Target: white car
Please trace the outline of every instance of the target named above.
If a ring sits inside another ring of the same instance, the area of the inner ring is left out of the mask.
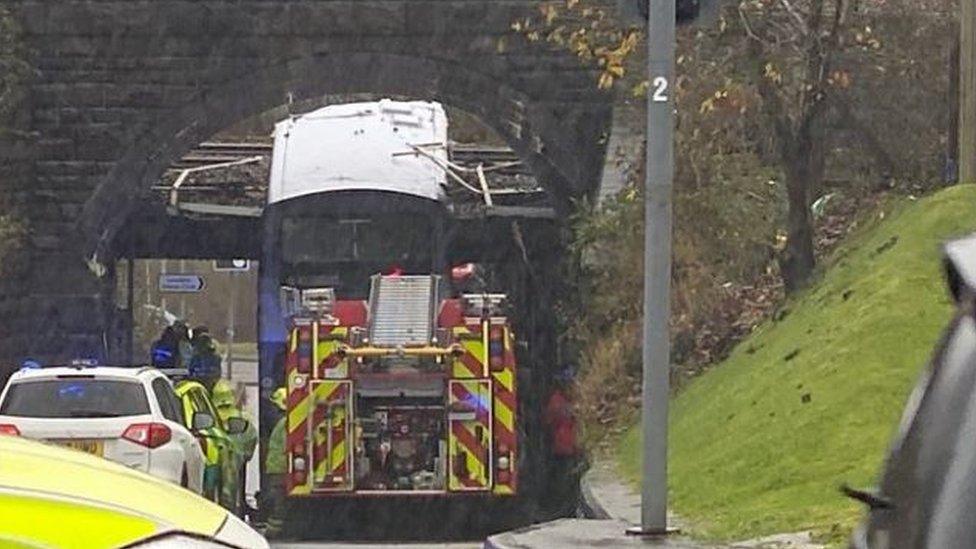
[[[181,485],[198,494],[202,492],[205,461],[199,442],[184,425],[181,405],[168,378],[156,369],[148,367],[127,368],[92,366],[71,366],[20,370],[12,375],[0,398],[0,434],[15,435],[69,447],[93,454]],[[212,424],[213,418],[195,417],[202,429]]]

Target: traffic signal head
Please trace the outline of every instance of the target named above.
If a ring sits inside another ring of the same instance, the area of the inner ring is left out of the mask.
[[[675,10],[676,23],[680,25],[689,23],[694,21],[698,18],[700,10],[700,0],[675,0]]]
[[[676,24],[680,25],[696,23],[701,24],[712,24],[717,20],[720,0],[674,0]],[[632,24],[646,24],[648,20],[650,0],[617,0],[618,13],[622,20]]]

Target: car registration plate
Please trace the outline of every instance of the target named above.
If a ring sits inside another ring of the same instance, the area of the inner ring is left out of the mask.
[[[103,456],[103,441],[93,440],[57,440],[56,444],[69,448],[77,450],[98,456]]]

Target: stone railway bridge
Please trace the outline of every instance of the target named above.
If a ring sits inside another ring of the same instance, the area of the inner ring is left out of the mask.
[[[12,360],[28,355],[55,360],[82,353],[104,354],[110,345],[115,260],[127,253],[120,245],[129,222],[145,215],[148,191],[169,165],[199,143],[239,121],[284,104],[322,96],[365,92],[438,100],[474,114],[506,140],[550,192],[557,205],[565,207],[571,199],[596,193],[604,172],[607,144],[614,118],[612,98],[596,89],[593,74],[571,55],[539,43],[530,43],[511,30],[512,21],[538,13],[539,0],[2,0],[22,29],[35,71],[16,123],[22,131],[0,142],[0,198],[19,207],[30,224],[30,237],[13,275],[0,283],[0,359]],[[141,256],[153,256],[153,250],[141,250]]]

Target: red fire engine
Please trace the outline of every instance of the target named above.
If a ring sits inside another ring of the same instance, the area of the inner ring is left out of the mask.
[[[294,497],[397,494],[440,495],[480,494],[511,495],[517,491],[518,464],[516,363],[509,319],[501,314],[505,296],[496,294],[447,295],[440,276],[375,276],[372,281],[368,300],[339,300],[332,289],[289,290],[291,308],[284,372],[287,386],[287,495]]]

